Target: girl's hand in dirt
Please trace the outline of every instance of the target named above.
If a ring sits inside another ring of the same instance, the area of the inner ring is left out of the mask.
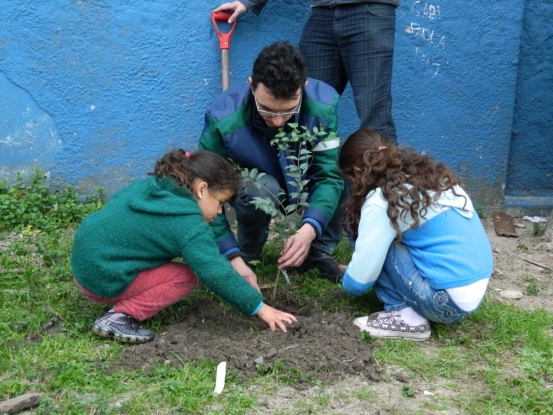
[[[297,267],[301,265],[309,253],[311,242],[315,239],[316,235],[315,229],[310,224],[304,224],[295,234],[286,240],[281,256],[278,261],[278,268],[281,269],[288,267]]]
[[[214,12],[223,11],[228,11],[232,10],[234,12],[231,16],[228,21],[229,24],[232,24],[241,14],[245,13],[248,9],[239,1],[234,1],[232,2],[228,2],[223,4],[215,9]]]
[[[231,264],[236,272],[243,276],[250,285],[259,292],[261,293],[260,289],[257,282],[257,278],[255,274],[250,267],[246,264],[242,258],[238,256],[230,260]]]
[[[263,303],[261,308],[256,315],[269,325],[271,331],[275,331],[275,324],[279,327],[281,331],[286,332],[288,331],[284,322],[291,324],[292,322],[297,321],[296,317],[291,314],[283,312]]]

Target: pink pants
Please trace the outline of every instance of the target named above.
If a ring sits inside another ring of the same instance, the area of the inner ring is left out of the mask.
[[[87,296],[98,303],[110,304],[114,303],[113,311],[124,313],[142,321],[151,317],[170,305],[190,295],[196,288],[199,282],[198,278],[186,264],[172,262],[153,269],[141,271],[134,280],[121,295],[110,299],[100,297],[87,290],[77,282],[77,286]]]

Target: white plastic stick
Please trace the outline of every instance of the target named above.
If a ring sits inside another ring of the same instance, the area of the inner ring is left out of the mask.
[[[220,363],[217,367],[216,374],[216,382],[214,392],[213,390],[214,395],[219,395],[223,390],[225,385],[226,371],[226,363],[225,361]]]

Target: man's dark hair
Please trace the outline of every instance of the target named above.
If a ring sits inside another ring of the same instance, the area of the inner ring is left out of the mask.
[[[254,63],[252,73],[252,86],[255,91],[258,83],[262,83],[276,99],[290,99],[296,96],[298,89],[303,88],[305,84],[307,76],[307,72],[305,66],[305,61],[300,51],[289,42],[278,41],[262,49]]]

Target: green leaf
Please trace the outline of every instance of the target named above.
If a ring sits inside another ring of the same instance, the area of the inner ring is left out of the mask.
[[[290,213],[294,212],[297,208],[297,204],[291,204],[287,206],[286,205],[285,211],[288,213]]]

